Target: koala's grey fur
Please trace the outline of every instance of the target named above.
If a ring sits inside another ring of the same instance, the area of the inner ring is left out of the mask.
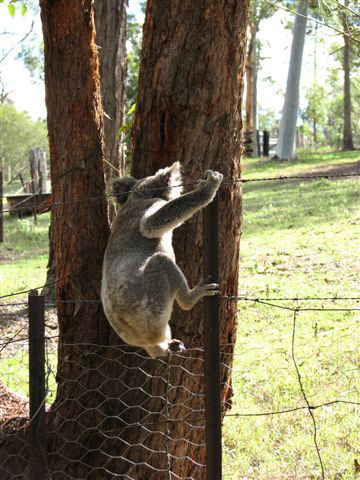
[[[194,191],[181,195],[182,189],[176,186],[181,183],[180,163],[176,162],[172,166],[158,171],[155,175],[139,180],[129,177],[118,179],[114,185],[114,192],[119,203],[123,204],[113,224],[111,234],[104,257],[101,296],[105,313],[110,323],[119,336],[130,345],[142,347],[154,358],[165,356],[175,347],[181,350],[185,348],[180,341],[171,339],[169,322],[175,299],[183,310],[189,310],[204,296],[217,294],[218,285],[200,283],[191,290],[184,275],[176,264],[172,243],[172,230],[180,225],[198,211],[212,201],[223,178],[220,173],[209,170],[205,173],[205,178]]]

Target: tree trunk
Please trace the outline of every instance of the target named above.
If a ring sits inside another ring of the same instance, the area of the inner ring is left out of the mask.
[[[296,128],[299,105],[299,91],[303,53],[305,39],[307,18],[305,18],[307,13],[307,4],[306,0],[299,0],[297,6],[293,31],[293,36],[290,60],[287,81],[285,97],[276,151],[276,157],[282,160],[295,160],[295,148]]]
[[[257,111],[257,79],[258,75],[257,54],[257,43],[256,39],[258,26],[255,22],[254,41],[253,55],[252,80],[252,89],[251,112],[253,129],[254,135],[253,133],[254,138],[253,143],[253,157],[257,157],[260,156],[260,146],[258,138],[259,138],[258,132]]]
[[[124,146],[121,142],[119,130],[124,121],[125,115],[125,90],[126,68],[126,0],[95,0],[96,42],[99,47],[100,77],[102,103],[104,114],[104,121],[105,163],[104,167],[107,183],[115,176],[124,174],[125,170],[124,157]]]
[[[44,40],[46,101],[47,105],[53,205],[52,214],[53,237],[57,272],[57,300],[68,302],[58,304],[59,331],[58,364],[57,378],[58,382],[57,397],[48,418],[49,442],[49,464],[53,479],[86,478],[90,470],[89,462],[82,458],[97,439],[92,434],[99,417],[90,410],[96,394],[90,390],[90,386],[103,381],[97,379],[93,369],[95,361],[89,345],[109,344],[110,329],[99,304],[102,259],[109,232],[104,194],[102,120],[97,51],[94,40],[95,32],[92,0],[74,0],[70,3],[66,0],[40,0]],[[78,302],[86,299],[95,303],[73,303],[74,299]],[[107,478],[97,471],[93,478]],[[99,460],[94,452],[95,465]],[[79,422],[81,413],[85,417]],[[95,200],[86,201],[90,196]]]
[[[350,76],[350,45],[349,32],[348,17],[344,8],[343,13],[342,11],[344,36],[343,60],[344,80],[344,118],[343,141],[343,150],[354,150],[352,131],[351,108]],[[345,7],[348,5],[348,1],[345,0]]]
[[[52,232],[52,228],[51,223],[48,230],[49,246],[49,254],[48,258],[47,269],[46,284],[42,290],[41,295],[45,296],[45,300],[48,302],[56,302],[56,277],[55,260],[54,245]]]
[[[257,34],[261,18],[259,10],[259,1],[255,0],[253,4],[253,10],[250,16],[250,21],[249,25],[250,35],[246,64],[246,79],[247,83],[246,100],[246,114],[245,139],[252,139],[252,148],[249,149],[249,154],[252,154],[253,157],[257,157],[261,155],[260,140],[260,135],[258,130],[257,111],[257,79],[258,75],[257,40]],[[247,134],[247,132],[252,132],[252,134]]]
[[[253,122],[253,102],[253,66],[255,43],[255,27],[253,18],[250,22],[249,27],[250,32],[246,58],[245,74],[246,78],[246,86],[245,109],[245,129],[244,133],[245,145],[245,154],[253,157],[254,146],[256,139]]]
[[[187,181],[193,182],[204,175],[205,169],[218,169],[230,183],[225,181],[219,192],[220,244],[220,287],[223,294],[236,295],[238,284],[239,245],[241,226],[241,191],[239,183],[230,182],[240,177],[241,80],[245,57],[245,41],[248,7],[247,0],[193,2],[192,0],[172,1],[170,9],[168,2],[149,0],[147,6],[139,81],[138,101],[133,130],[133,160],[132,175],[142,177],[176,161],[180,161]],[[204,444],[204,430],[194,426],[204,426],[203,421],[195,421],[194,418],[203,418],[203,398],[204,386],[202,377],[195,378],[182,368],[171,368],[169,400],[171,407],[171,418],[186,419],[183,423],[169,423],[172,478],[193,478],[199,480],[205,478],[204,460],[206,450],[197,446]],[[174,232],[174,242],[177,262],[193,287],[202,277],[202,244],[201,213]],[[173,336],[182,340],[191,353],[183,367],[198,375],[202,373],[202,353],[197,348],[203,346],[202,306],[198,305],[190,313],[175,308],[172,319]],[[234,302],[221,302],[221,339],[222,349],[222,399],[224,410],[231,391],[230,369],[236,333],[236,306]],[[157,385],[149,384],[148,391],[156,393]],[[187,462],[175,460],[187,456]],[[139,439],[134,431],[133,443]],[[163,367],[159,366],[157,371],[159,376]],[[191,398],[189,392],[196,393]],[[148,478],[141,475],[135,478]]]
[[[125,174],[125,163],[124,148],[119,134],[119,130],[125,119],[125,90],[126,68],[126,17],[125,0],[106,0],[108,1],[98,0],[95,3],[96,41],[99,48],[100,74],[100,82],[102,103],[104,114],[103,118],[104,128],[104,169],[108,192],[111,188],[110,184],[113,177]],[[51,232],[51,227],[49,227],[49,257],[46,282],[47,286],[43,289],[42,294],[46,296],[46,300],[51,302],[55,301],[55,286],[54,281],[56,277],[55,266],[55,258]],[[110,220],[114,217],[115,211],[112,203],[109,207]],[[42,191],[46,192],[46,179]],[[47,178],[43,175],[42,179]]]

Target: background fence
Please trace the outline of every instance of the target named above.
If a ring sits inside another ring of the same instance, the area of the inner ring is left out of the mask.
[[[308,477],[286,477],[287,465],[283,465],[284,478],[355,478],[360,471],[356,455],[360,455],[359,430],[360,381],[359,376],[360,355],[358,330],[360,296],[337,296],[299,297],[263,296],[213,297],[205,307],[207,335],[203,348],[188,348],[184,354],[173,354],[168,361],[150,359],[143,350],[131,348],[126,345],[104,346],[73,339],[71,343],[75,359],[66,358],[78,375],[61,379],[63,394],[52,408],[52,416],[64,411],[64,404],[77,413],[68,418],[62,414],[47,428],[44,413],[53,401],[56,387],[56,344],[60,334],[45,329],[45,306],[43,297],[29,296],[29,333],[23,324],[12,337],[0,344],[0,361],[22,351],[19,362],[30,369],[30,406],[25,398],[19,398],[2,386],[1,400],[15,403],[18,414],[2,423],[0,433],[0,479],[82,478],[171,479],[185,478],[174,473],[175,467],[189,461],[194,467],[194,480],[206,472],[207,479],[242,478],[246,476],[234,476],[235,467],[241,464],[241,455],[245,443],[260,442],[257,433],[259,422],[266,422],[272,439],[272,447],[263,445],[264,454],[280,458],[286,454],[277,444],[277,435],[293,436],[294,457],[308,466]],[[216,329],[218,302],[239,302],[238,344],[219,345]],[[352,469],[332,471],[327,451],[330,431],[339,442],[339,456],[351,448],[355,455]],[[111,386],[106,397],[97,394],[97,383],[91,389],[87,383],[82,395],[71,397],[72,383],[82,384],[82,379],[89,376],[88,365],[93,363],[100,374],[102,390],[107,381]],[[205,242],[210,239],[210,246],[206,245],[205,273],[216,277],[216,232],[205,221]],[[72,458],[72,448],[83,444],[82,437],[70,436],[75,422],[84,426],[84,431],[90,414],[92,426],[86,437],[93,437],[92,448],[86,447],[81,457]],[[219,404],[219,368],[231,368],[233,396],[226,407]],[[28,381],[17,376],[16,364],[1,362],[1,377],[14,390]],[[240,311],[245,303],[251,305],[253,320],[244,333]],[[177,392],[184,389],[179,372],[193,379],[180,406],[177,402]],[[113,378],[111,371],[135,371],[130,383],[121,376]],[[156,381],[159,387],[157,397],[147,395],[146,383]],[[164,372],[155,379],[151,374],[153,362],[160,362]],[[183,434],[184,423],[196,432],[198,443]],[[248,479],[259,475],[259,465],[251,464],[248,468]],[[69,464],[78,465],[80,476],[67,475]],[[174,456],[173,447],[180,442],[184,445],[182,456]],[[206,462],[199,461],[195,451],[207,450]],[[135,391],[139,392],[137,405],[132,405],[128,398]],[[227,434],[227,441],[221,442],[221,416]],[[226,359],[233,349],[235,362],[229,367]],[[335,358],[328,360],[329,347],[335,345]],[[131,443],[132,431],[136,431],[140,442]],[[87,356],[86,367],[77,359]],[[56,469],[48,469],[56,457]],[[269,386],[269,378],[276,378],[277,382]],[[208,391],[205,403],[205,384]],[[211,218],[217,213],[212,209]],[[304,439],[311,438],[311,445]]]

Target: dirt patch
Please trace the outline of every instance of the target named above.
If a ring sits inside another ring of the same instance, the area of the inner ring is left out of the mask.
[[[28,345],[28,311],[26,303],[18,302],[21,304],[9,304],[1,306],[0,319],[0,362],[8,358],[23,352],[27,365]],[[6,427],[17,428],[27,420],[23,418],[28,416],[29,407],[27,398],[11,391],[3,382],[5,378],[4,376],[2,382],[0,379],[0,424],[3,429],[6,423]],[[46,329],[46,351],[52,353],[57,351],[57,316],[55,308],[46,309],[45,315]],[[27,367],[25,365],[25,372]]]
[[[12,392],[0,381],[0,424],[3,425],[13,419],[14,419],[14,423],[18,417],[28,417],[29,413],[29,404],[28,399]]]

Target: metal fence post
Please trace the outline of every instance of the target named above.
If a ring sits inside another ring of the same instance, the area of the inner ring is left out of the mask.
[[[213,296],[209,297],[204,297],[203,304],[204,334],[205,386],[205,407],[206,437],[206,480],[221,480],[222,476],[222,450],[221,427],[221,395],[220,372],[220,353],[219,330],[219,300],[218,296]],[[212,203],[203,210],[203,269],[204,279],[218,283],[219,277],[218,250],[218,194]]]
[[[29,379],[30,401],[29,451],[30,480],[45,480],[47,476],[46,433],[45,426],[45,314],[44,296],[38,296],[37,290],[32,290],[29,295],[28,299],[29,329]]]
[[[270,146],[269,142],[270,140],[270,135],[268,131],[264,130],[263,133],[263,155],[264,157],[268,157],[269,156]]]

